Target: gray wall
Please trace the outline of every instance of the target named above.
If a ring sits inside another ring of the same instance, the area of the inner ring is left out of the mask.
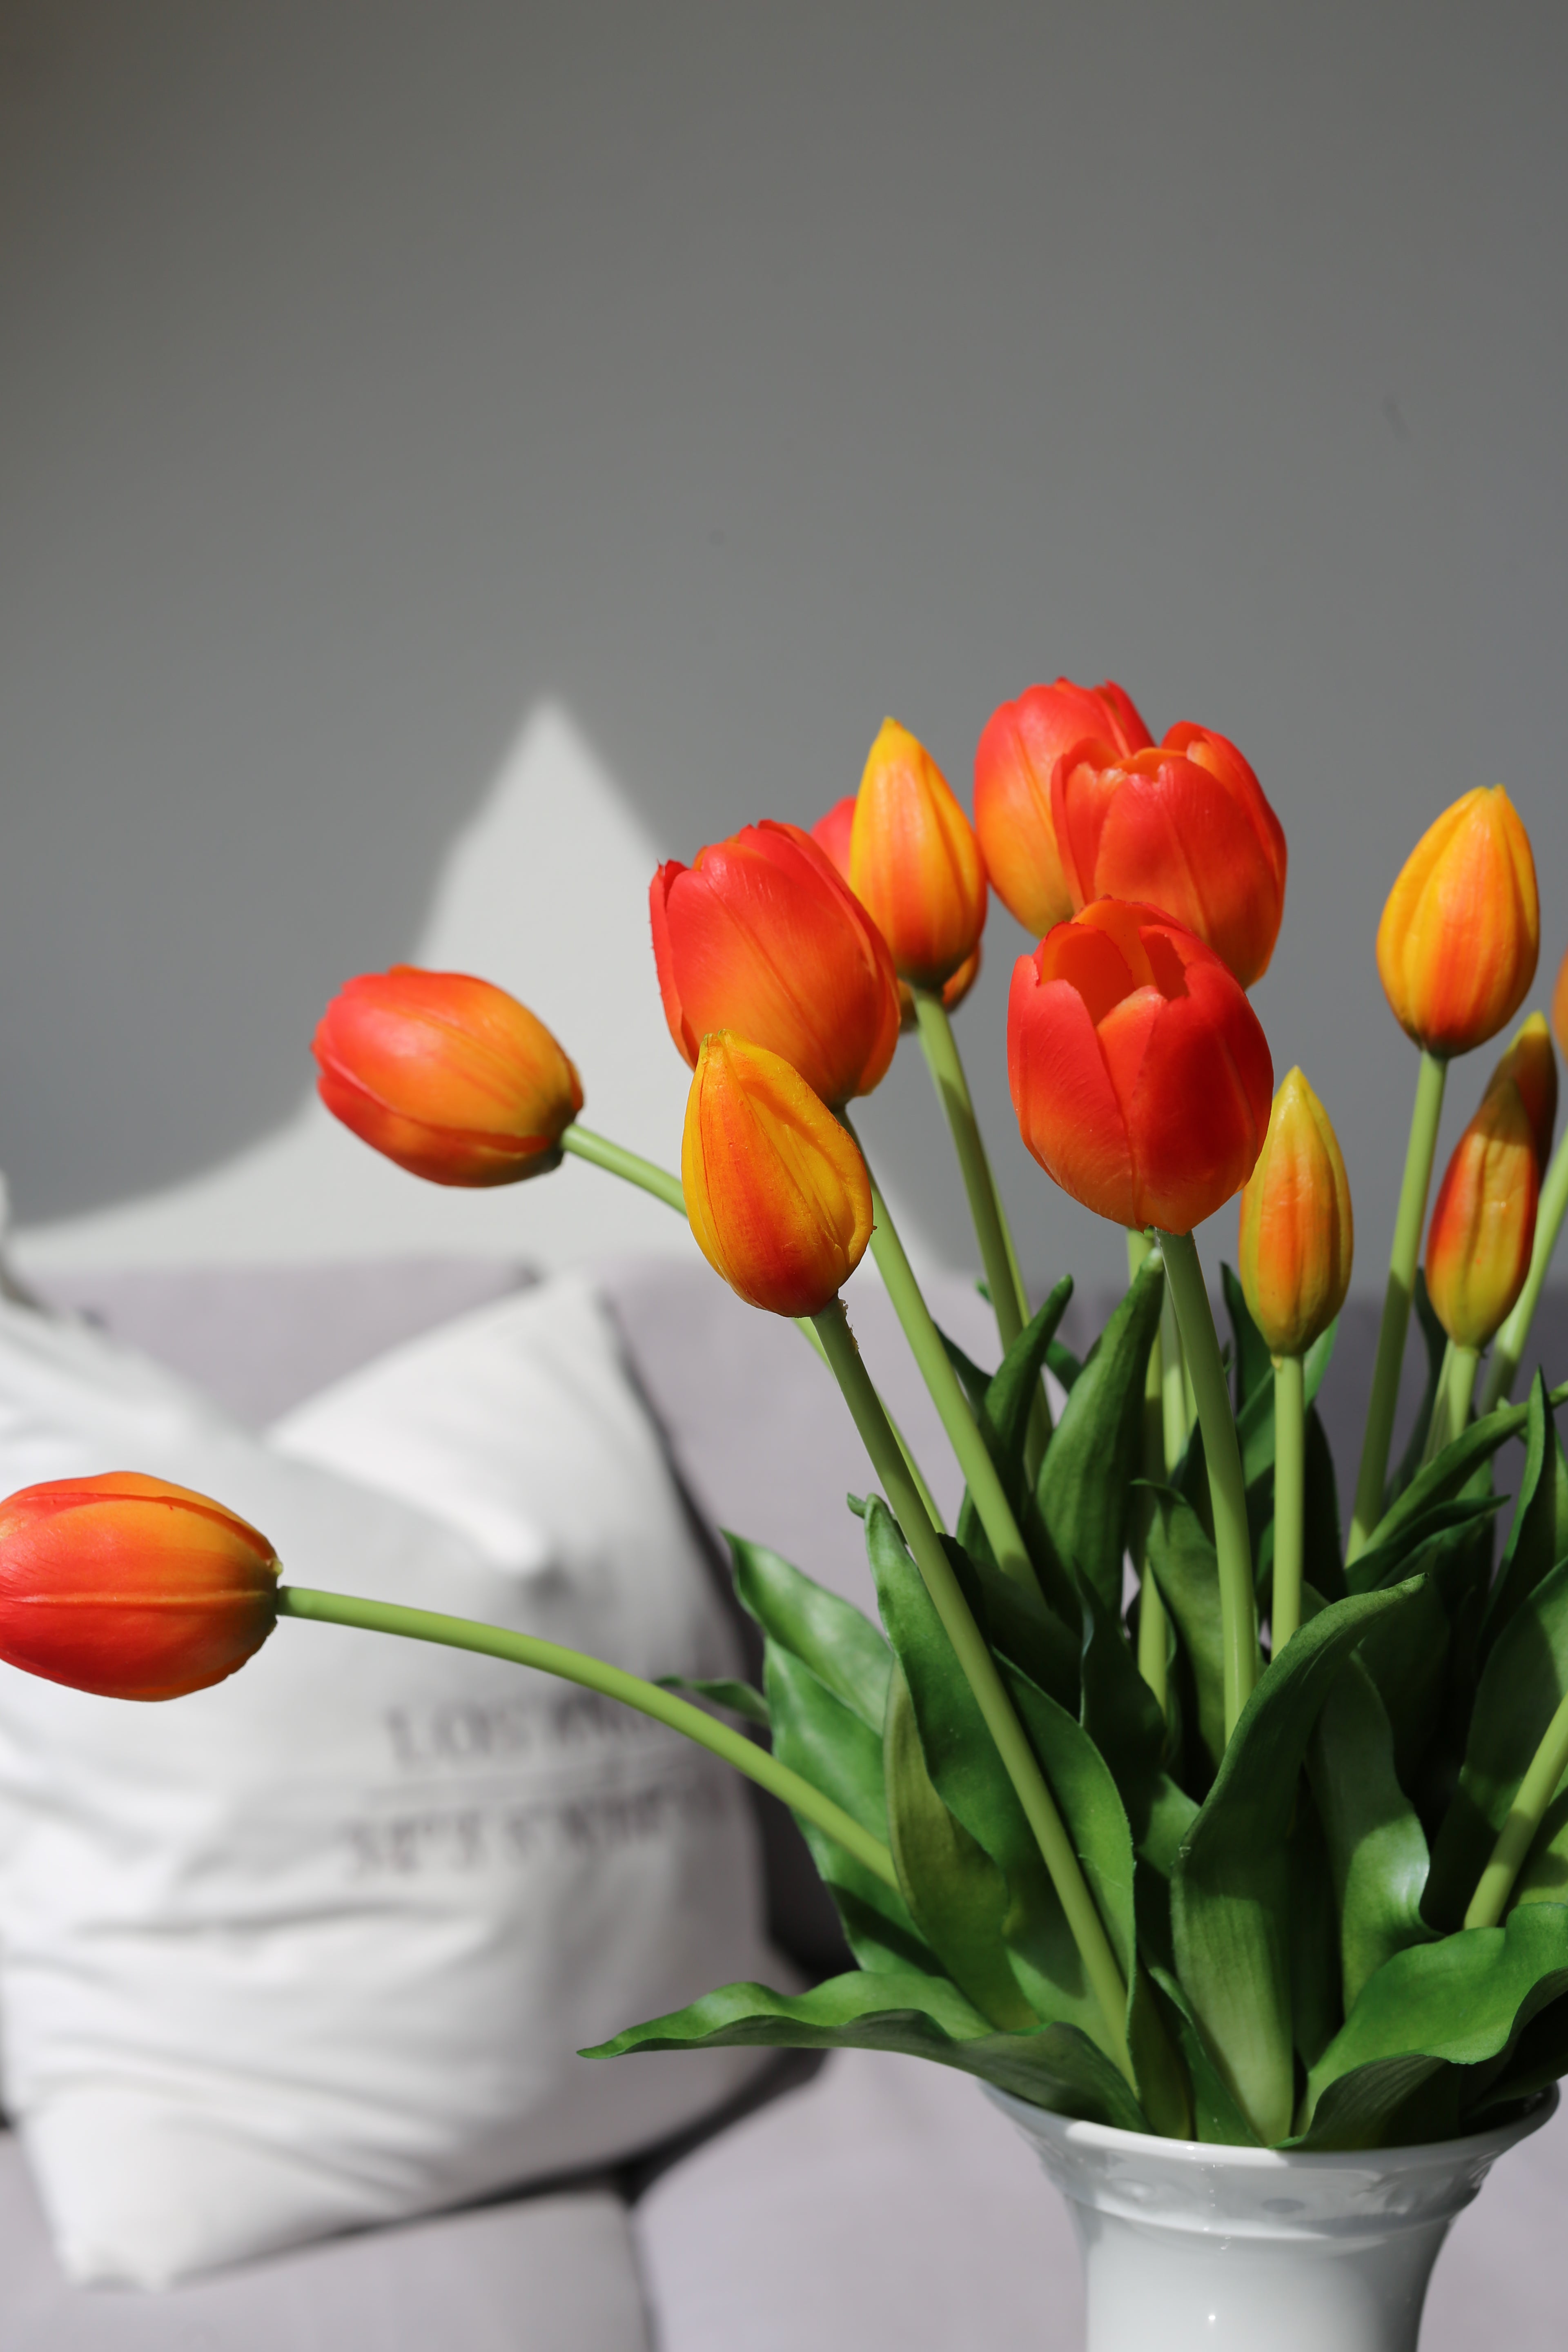
[[[1413,1066],[1377,989],[1371,943],[1384,891],[1423,824],[1470,783],[1506,780],[1533,833],[1545,893],[1544,975],[1568,943],[1568,810],[1558,718],[1568,524],[1564,432],[1568,16],[1552,5],[850,6],[527,5],[513,0],[9,0],[0,29],[1,545],[0,1152],[24,1220],[48,1221],[176,1181],[257,1140],[298,1100],[310,1026],[336,982],[412,942],[445,845],[473,811],[523,714],[543,696],[568,708],[657,840],[678,854],[763,813],[807,821],[849,787],[885,709],[927,739],[961,791],[988,709],[1037,676],[1120,677],[1156,724],[1195,717],[1237,737],[1261,773],[1292,842],[1287,930],[1258,1000],[1280,1069],[1300,1059],[1331,1106],[1352,1167],[1369,1284],[1385,1244]],[[1012,1134],[1000,1056],[1001,1004],[1017,934],[998,910],[965,1036],[1031,1266],[1114,1273],[1120,1240],[1051,1192]],[[963,1209],[912,1060],[868,1115],[929,1234],[963,1258]],[[521,925],[566,917],[520,873],[508,878]]]

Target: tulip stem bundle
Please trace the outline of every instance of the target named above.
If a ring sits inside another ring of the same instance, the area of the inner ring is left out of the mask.
[[[1191,1234],[1161,1235],[1161,1246],[1203,1434],[1212,1506],[1221,1612],[1225,1732],[1227,1742],[1256,1685],[1260,1664],[1244,1476],[1234,1414],[1205,1279]]]
[[[1481,1394],[1479,1410],[1484,1413],[1508,1400],[1523,1355],[1531,1324],[1568,1205],[1568,1136],[1563,1135],[1542,1183],[1529,1271],[1521,1296],[1497,1335]]]
[[[621,1703],[678,1732],[749,1778],[823,1831],[895,1890],[899,1885],[890,1852],[837,1803],[743,1733],[732,1728],[675,1693],[582,1653],[524,1633],[438,1612],[295,1586],[281,1586],[276,1594],[278,1615],[400,1636],[485,1654],[545,1673]]]
[[[1298,1355],[1284,1355],[1273,1359],[1275,1424],[1274,1537],[1271,1601],[1271,1654],[1277,1657],[1300,1624],[1304,1532],[1305,1475],[1305,1384],[1303,1359]]]
[[[1365,1547],[1384,1511],[1386,1478],[1405,1341],[1447,1076],[1447,1061],[1424,1048],[1413,1110],[1351,1528],[1347,1544],[1347,1562],[1353,1562]]]
[[[1040,1851],[1104,2021],[1110,2054],[1130,2083],[1134,2079],[1126,2031],[1128,1990],[1073,1844],[954,1570],[907,1475],[841,1302],[837,1300],[815,1318],[819,1334],[866,1448]]]

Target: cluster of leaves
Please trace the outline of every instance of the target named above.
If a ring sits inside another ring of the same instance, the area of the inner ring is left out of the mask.
[[[1568,1685],[1568,1468],[1539,1375],[1527,1403],[1493,1412],[1420,1466],[1443,1339],[1422,1304],[1430,1373],[1422,1412],[1373,1540],[1346,1571],[1331,1452],[1315,1406],[1308,1417],[1305,1622],[1265,1672],[1227,1747],[1224,1742],[1218,1583],[1200,1436],[1164,1486],[1141,1476],[1144,1374],[1160,1315],[1163,1273],[1149,1262],[1080,1365],[1056,1338],[1071,1284],[1058,1286],[991,1378],[952,1350],[1032,1554],[1036,1591],[1002,1576],[967,1500],[949,1552],[1068,1826],[1126,1981],[1134,2084],[1119,2070],[1051,1880],[892,1516],[879,1499],[861,1506],[883,1628],[761,1546],[731,1538],[739,1596],[765,1635],[764,1691],[712,1690],[769,1728],[775,1751],[892,1850],[898,1891],[805,1821],[800,1823],[858,1966],[793,1999],[742,1983],[620,2034],[599,2053],[745,2043],[897,2050],[964,2069],[1037,2105],[1109,2124],[1231,2143],[1338,2149],[1408,2143],[1479,2129],[1568,2070],[1568,1790],[1549,1809],[1500,1927],[1464,1930],[1463,1914],[1533,1752]],[[1273,1391],[1268,1355],[1229,1278],[1233,1377],[1262,1610],[1267,1608],[1272,1542]],[[1170,1647],[1167,1713],[1140,1676],[1122,1600],[1128,1550],[1143,1557],[1166,1605]],[[1522,1433],[1525,1465],[1500,1560],[1492,1457]],[[1029,1407],[1047,1360],[1068,1394],[1058,1423],[1032,1465]],[[1308,1363],[1310,1403],[1328,1364],[1332,1335]]]

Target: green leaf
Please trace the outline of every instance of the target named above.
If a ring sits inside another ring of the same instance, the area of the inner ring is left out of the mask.
[[[1132,1517],[1131,1483],[1142,1463],[1144,1373],[1160,1312],[1164,1270],[1156,1256],[1147,1258],[1112,1314],[1073,1388],[1040,1465],[1037,1493],[1041,1518],[1058,1558],[1084,1582],[1091,1583],[1110,1608],[1120,1610],[1123,1558]]]
[[[1422,1400],[1405,1448],[1387,1492],[1386,1501],[1392,1502],[1405,1491],[1421,1467],[1447,1346],[1447,1336],[1430,1304],[1424,1270],[1418,1268],[1415,1275],[1414,1306],[1426,1347],[1426,1370]]]
[[[1349,1662],[1323,1704],[1308,1751],[1308,1771],[1326,1845],[1337,1923],[1342,2010],[1348,2015],[1366,1981],[1394,1953],[1431,1937],[1419,1911],[1430,1862],[1426,1835],[1395,1773],[1393,1729],[1375,1684],[1359,1657]],[[1396,1642],[1411,1617],[1408,1612],[1394,1622],[1392,1636]]]
[[[1059,1704],[1076,1712],[1079,1695],[1079,1642],[1040,1593],[1005,1575],[989,1561],[974,1558],[957,1541],[946,1538],[944,1547],[970,1605],[994,1649],[1001,1649]]]
[[[1221,1611],[1215,1549],[1191,1504],[1171,1488],[1153,1487],[1155,1509],[1147,1532],[1145,1557],[1178,1634],[1191,1673],[1195,1698],[1196,1730],[1210,1763],[1216,1769],[1226,1748]]]
[[[1025,1448],[1033,1403],[1052,1340],[1073,1294],[1073,1278],[1067,1275],[1058,1283],[1014,1342],[987,1387],[982,1408],[982,1425],[990,1449],[1011,1492],[1022,1489]]]
[[[750,1684],[732,1678],[713,1678],[689,1680],[679,1676],[658,1677],[658,1686],[692,1696],[722,1708],[763,1729],[769,1728],[770,1717],[765,1696]]]
[[[907,1683],[896,1666],[890,1685],[884,1745],[889,1843],[910,1913],[947,1973],[991,2025],[1013,2032],[1030,2030],[1037,2021],[1011,1969],[1003,1934],[1008,1899],[1003,1874],[944,1805],[926,1769]]]
[[[1272,1388],[1272,1354],[1253,1319],[1238,1277],[1227,1264],[1222,1264],[1221,1277],[1224,1298],[1234,1338],[1233,1359],[1236,1369],[1235,1411],[1239,1415],[1250,1396],[1261,1387]]]
[[[1465,1538],[1481,1520],[1492,1517],[1500,1507],[1497,1498],[1449,1498],[1403,1522],[1387,1539],[1363,1551],[1347,1570],[1347,1581],[1352,1592],[1366,1591],[1405,1580],[1415,1559],[1424,1558],[1426,1567],[1434,1569],[1439,1558],[1452,1567],[1465,1553]],[[1439,1553],[1426,1550],[1438,1538],[1453,1537]],[[1452,1585],[1451,1573],[1444,1578],[1445,1589]]]
[[[1502,1444],[1523,1430],[1528,1417],[1528,1405],[1502,1407],[1473,1423],[1418,1472],[1408,1487],[1372,1530],[1368,1549],[1385,1545],[1424,1512],[1459,1495],[1480,1466],[1489,1461]],[[1567,1390],[1552,1393],[1552,1402],[1561,1402]]]
[[[1424,1909],[1428,1919],[1442,1928],[1458,1926],[1537,1746],[1568,1686],[1568,1565],[1567,1560],[1521,1601],[1490,1652],[1477,1691],[1458,1785],[1437,1835]]]
[[[834,1978],[798,1997],[784,1997],[755,1983],[727,1985],[681,2011],[628,2029],[583,2056],[609,2057],[635,2051],[746,2046],[887,2049],[960,2068],[1028,2102],[1058,2113],[1129,2130],[1148,2131],[1148,2121],[1121,2074],[1085,2035],[1059,2023],[1019,2034],[994,2032],[957,1989],[936,1978],[853,1975]]]
[[[1236,2100],[1266,2144],[1280,2142],[1290,2129],[1294,2087],[1289,1972],[1289,1877],[1287,1844],[1301,1764],[1318,1714],[1343,1664],[1377,1619],[1408,1606],[1419,1586],[1334,1602],[1303,1626],[1262,1676],[1236,1728],[1215,1782],[1188,1834],[1172,1879],[1173,1926],[1179,1981]]]
[[[1331,1867],[1322,1826],[1310,1790],[1298,1780],[1294,1817],[1287,1838],[1289,1994],[1293,2047],[1305,2068],[1316,2062],[1343,2020]]]
[[[1442,2066],[1474,2067],[1506,2057],[1532,2019],[1568,1988],[1568,1907],[1535,1904],[1512,1911],[1502,1927],[1468,1930],[1398,1953],[1370,1979],[1343,2026],[1309,2077],[1302,2147],[1352,2148],[1384,2145],[1413,2094]]]
[[[738,1595],[743,1606],[771,1639],[800,1659],[880,1740],[892,1656],[879,1632],[862,1612],[797,1570],[767,1548],[727,1532]]]
[[[1307,1412],[1303,1526],[1303,1575],[1329,1601],[1344,1597],[1347,1590],[1343,1560],[1341,1517],[1334,1467],[1326,1431],[1315,1405]]]
[[[1166,1721],[1139,1671],[1118,1619],[1092,1595],[1086,1612],[1087,1633],[1083,1655],[1080,1718],[1084,1730],[1110,1769],[1128,1822],[1135,1856],[1147,1874],[1164,1883],[1164,1894],[1152,1914],[1141,1898],[1148,1888],[1139,1885],[1141,1935],[1153,1932],[1155,1954],[1164,1963],[1169,1958],[1168,1881],[1180,1848],[1198,1808],[1163,1766]]]
[[[1060,1340],[1053,1340],[1047,1353],[1047,1366],[1058,1380],[1065,1393],[1069,1396],[1083,1370],[1082,1360]]]
[[[1195,2135],[1199,2142],[1258,2147],[1263,2145],[1236,2102],[1205,2041],[1176,1978],[1162,1966],[1152,1966],[1149,1973],[1165,2001],[1165,2011],[1193,2087]]]
[[[991,1376],[973,1361],[955,1340],[938,1327],[942,1343],[977,1421],[983,1413]]]
[[[1568,1554],[1568,1464],[1557,1434],[1542,1374],[1537,1371],[1527,1403],[1526,1460],[1510,1536],[1484,1621],[1483,1639],[1489,1648],[1529,1595]]]

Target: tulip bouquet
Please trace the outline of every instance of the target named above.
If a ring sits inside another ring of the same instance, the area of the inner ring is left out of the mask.
[[[0,1508],[0,1654],[38,1674],[126,1697],[170,1697],[232,1673],[285,1614],[476,1648],[585,1685],[674,1727],[784,1799],[837,1903],[855,1968],[796,1997],[734,1984],[620,2034],[598,2054],[740,2043],[897,2050],[967,2070],[1040,2106],[1146,2133],[1250,2146],[1366,2147],[1456,2136],[1529,2099],[1568,2066],[1568,1476],[1544,1378],[1510,1402],[1568,1192],[1568,1145],[1552,1154],[1557,1076],[1548,1021],[1532,1013],[1498,1062],[1426,1216],[1447,1068],[1513,1020],[1535,977],[1540,917],[1529,841],[1503,790],[1474,791],[1436,819],[1392,888],[1376,942],[1383,986],[1420,1060],[1373,1391],[1347,1529],[1317,1406],[1352,1265],[1351,1192],[1332,1124],[1300,1069],[1279,1086],[1247,990],[1268,968],[1284,911],[1286,842],[1250,765],[1222,735],[1184,724],[1155,744],[1126,693],[1057,681],[997,709],[978,743],[973,825],[922,745],[887,721],[856,793],[807,832],[763,822],[653,877],[653,946],[670,1036],[693,1072],[677,1176],[584,1128],[575,1069],[535,1016],[483,980],[400,968],[350,982],[315,1037],[324,1101],[358,1136],[419,1177],[461,1186],[533,1180],[572,1153],[664,1199],[742,1298],[797,1323],[854,1415],[875,1484],[860,1512],[881,1626],[757,1543],[731,1538],[738,1596],[763,1634],[764,1683],[669,1687],[520,1633],[279,1582],[270,1546],[219,1504],[130,1474],[32,1488]],[[1015,969],[1006,1023],[1009,1087],[1025,1142],[1050,1179],[1127,1233],[1129,1286],[1081,1362],[1058,1337],[1071,1280],[1030,1307],[951,1021],[974,977],[991,888],[1039,940]],[[919,1036],[968,1192],[1001,1362],[983,1371],[936,1328],[856,1134],[850,1107],[883,1078],[904,1032]],[[869,1246],[956,1455],[965,1495],[951,1530],[859,1352],[839,1293]],[[1192,1234],[1239,1192],[1238,1275],[1225,1277],[1232,1341],[1221,1349]],[[1413,1309],[1429,1355],[1426,1393],[1401,1461],[1391,1462],[1398,1381]],[[1521,1436],[1525,1458],[1511,1510],[1493,1489],[1499,1448]],[[1568,964],[1552,1014],[1568,1050]]]

